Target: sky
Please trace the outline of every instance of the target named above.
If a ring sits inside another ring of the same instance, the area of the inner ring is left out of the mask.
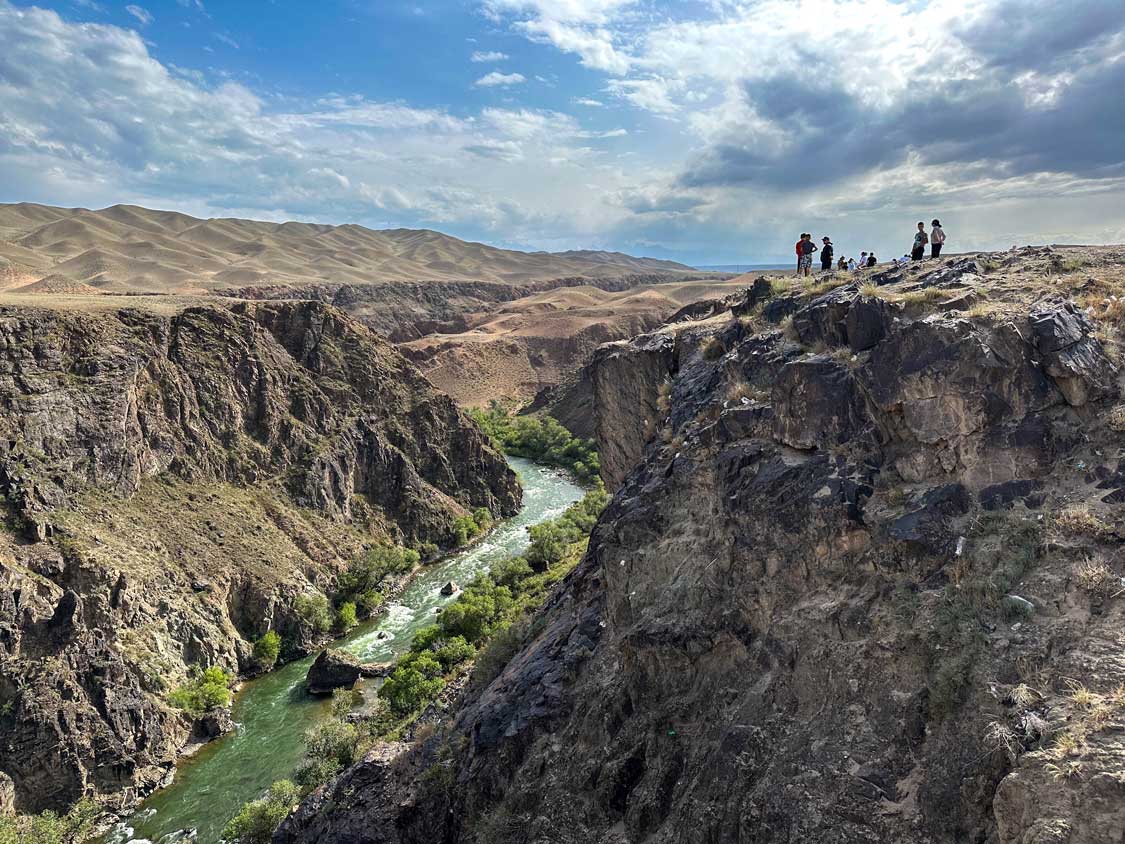
[[[787,262],[800,232],[831,236],[840,255],[873,249],[884,259],[908,250],[917,221],[941,217],[953,252],[1024,244],[1125,242],[1125,1],[1115,0],[353,0],[226,2],[218,0],[66,0],[33,4],[0,0],[0,200],[96,208],[122,202],[195,214],[435,229],[463,238],[523,249],[605,248],[699,264]]]

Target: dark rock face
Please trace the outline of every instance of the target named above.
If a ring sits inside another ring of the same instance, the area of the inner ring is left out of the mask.
[[[1077,406],[1116,394],[1115,384],[1118,368],[1106,355],[1101,345],[1092,335],[1093,326],[1071,301],[1042,304],[1031,312],[1029,319],[1036,347],[1043,354],[1046,370],[1071,405]]]
[[[310,694],[319,695],[331,694],[337,688],[352,688],[361,677],[376,677],[385,675],[389,665],[384,663],[363,663],[352,655],[338,649],[328,648],[321,652],[309,669],[306,676],[306,688]]]
[[[313,646],[292,612],[292,600],[311,586],[329,590],[339,569],[367,538],[410,543],[451,540],[456,515],[480,506],[505,516],[518,510],[520,492],[514,475],[473,424],[379,336],[326,305],[271,302],[192,308],[167,316],[132,309],[95,313],[5,307],[0,315],[0,485],[29,544],[0,531],[0,700],[12,704],[1,716],[0,769],[13,779],[16,806],[22,811],[63,810],[84,794],[124,811],[167,779],[193,725],[161,701],[194,664],[250,667],[250,642],[271,628],[300,650]],[[174,515],[142,524],[127,510],[136,495]],[[256,523],[230,521],[226,531],[215,517],[235,518],[244,506]],[[348,542],[335,547],[321,533],[333,531]],[[204,734],[223,730],[219,723],[197,726]],[[276,548],[287,558],[267,558]]]
[[[556,590],[522,646],[490,684],[467,695],[452,719],[429,740],[366,759],[308,801],[278,831],[277,844],[578,841],[649,844],[794,841],[892,844],[1110,842],[1119,834],[1125,743],[1116,729],[1100,731],[1084,763],[1095,767],[1061,787],[1033,754],[1018,763],[983,740],[991,726],[1030,717],[1005,698],[1028,665],[1110,688],[1125,676],[1118,652],[1125,606],[1116,605],[1082,625],[1063,604],[1075,600],[1071,558],[1044,552],[1042,521],[1026,505],[1061,506],[1079,483],[1095,503],[1118,475],[1112,462],[1074,479],[1081,438],[1068,433],[1075,417],[1044,350],[1014,323],[985,324],[946,314],[886,321],[877,313],[854,324],[879,326],[850,358],[795,349],[778,335],[742,337],[726,330],[720,359],[706,361],[690,328],[677,336],[617,345],[606,351],[595,401],[600,444],[613,458],[614,497],[599,521],[582,564]],[[802,304],[808,334],[843,346],[853,337],[839,299]],[[643,439],[628,412],[645,415],[657,408],[672,437]],[[1010,585],[1030,569],[1019,588],[1021,625],[1005,622],[996,603],[1016,596]],[[1060,696],[1035,711],[1067,728]],[[745,400],[728,398],[730,384],[768,390]],[[1060,324],[1042,332],[1062,349],[1073,346]],[[1078,343],[1101,344],[1083,327]]]
[[[677,361],[675,338],[667,334],[646,335],[631,343],[609,344],[599,349],[588,369],[596,408],[595,428],[603,479],[608,487],[614,488],[620,484],[628,470],[639,461],[645,447],[664,423],[667,413],[659,407],[661,387],[670,379]]]

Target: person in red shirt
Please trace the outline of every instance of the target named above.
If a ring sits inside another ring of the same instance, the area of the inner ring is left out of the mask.
[[[803,245],[806,234],[802,233],[795,245],[795,252],[797,260],[797,275],[800,276],[802,271]]]

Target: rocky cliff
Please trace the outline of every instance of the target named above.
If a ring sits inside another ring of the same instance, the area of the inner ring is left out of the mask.
[[[601,351],[590,373],[603,465],[617,490],[578,569],[557,589],[523,645],[495,679],[465,699],[452,719],[414,744],[381,747],[294,812],[275,837],[276,844],[398,842],[961,842],[1107,844],[1120,841],[1125,813],[1125,569],[1125,407],[1119,404],[1124,252],[1100,251],[1094,263],[1047,249],[1009,253],[828,281],[818,290],[774,289],[765,301]]]
[[[450,544],[455,517],[482,506],[501,516],[515,513],[521,496],[514,475],[468,419],[381,338],[329,306],[312,303],[257,303],[156,312],[135,309],[95,312],[21,308],[0,308],[0,478],[8,510],[0,555],[0,770],[13,778],[15,806],[23,812],[62,807],[88,795],[114,808],[127,808],[169,776],[192,723],[162,704],[164,692],[183,681],[190,665],[250,668],[250,643],[271,628],[280,632],[290,653],[312,644],[292,605],[301,593],[330,589],[340,568],[372,542]]]

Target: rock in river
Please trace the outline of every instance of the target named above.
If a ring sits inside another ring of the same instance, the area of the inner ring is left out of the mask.
[[[391,663],[363,663],[351,654],[335,649],[330,648],[321,652],[308,671],[306,678],[306,688],[310,694],[319,695],[331,694],[335,688],[351,688],[362,677],[370,677],[385,676],[390,667]]]

